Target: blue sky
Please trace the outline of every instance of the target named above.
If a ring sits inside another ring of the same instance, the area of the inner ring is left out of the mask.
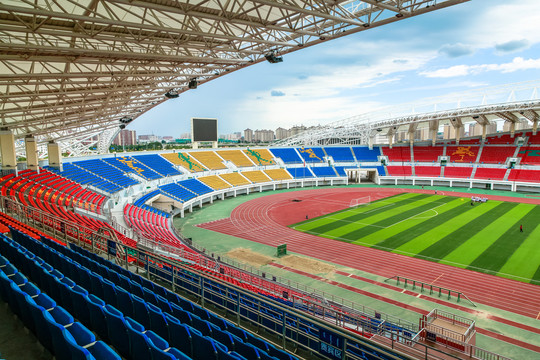
[[[190,117],[219,118],[219,134],[226,134],[246,129],[273,129],[303,124],[307,126],[327,123],[389,106],[471,89],[540,79],[540,0],[474,0],[469,2],[362,32],[300,50],[284,56],[284,62],[276,64],[260,63],[232,73],[181,94],[179,98],[169,100],[136,119],[128,128],[136,130],[138,135],[148,134],[177,136],[190,131]]]

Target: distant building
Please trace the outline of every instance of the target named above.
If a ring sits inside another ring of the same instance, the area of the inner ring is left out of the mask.
[[[113,144],[119,146],[131,146],[136,144],[136,131],[132,130],[124,129],[120,131],[120,132],[113,141]]]
[[[254,138],[254,135],[253,130],[252,130],[248,128],[244,130],[244,141],[249,143],[253,142]]]
[[[483,126],[477,123],[471,123],[469,126],[469,135],[467,136],[482,136],[483,134]],[[495,123],[491,123],[488,125],[486,125],[486,135],[498,133],[497,132],[497,124]]]
[[[256,130],[254,133],[254,140],[257,142],[269,142],[274,141],[274,131],[270,130]]]
[[[138,137],[138,141],[141,143],[155,142],[160,140],[159,139],[158,136],[154,135],[139,135]]]
[[[443,139],[455,139],[456,137],[456,130],[453,125],[448,124],[443,126]],[[460,136],[460,138],[464,137],[465,131],[465,127],[463,126],[459,128]]]
[[[279,140],[287,138],[290,136],[290,131],[281,127],[277,128],[275,133],[276,139],[277,140]]]
[[[528,121],[526,120],[521,120],[515,123],[515,131],[528,129],[531,128]],[[510,127],[511,123],[506,121],[505,120],[503,127],[503,132],[510,132]]]

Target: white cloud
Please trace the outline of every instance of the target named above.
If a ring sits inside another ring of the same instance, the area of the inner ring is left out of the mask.
[[[470,75],[478,75],[478,74],[490,71],[498,71],[502,73],[507,73],[524,70],[533,70],[540,69],[540,59],[524,59],[520,57],[515,57],[512,62],[499,64],[464,65],[459,65],[437,70],[420,72],[420,75],[431,78],[445,78]]]

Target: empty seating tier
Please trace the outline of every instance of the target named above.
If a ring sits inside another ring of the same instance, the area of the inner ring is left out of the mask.
[[[274,165],[275,163],[273,160],[273,156],[268,149],[248,149],[243,152],[257,165],[265,166],[266,165]]]
[[[415,176],[424,177],[439,177],[441,173],[441,167],[439,166],[415,166]]]
[[[507,180],[512,181],[533,182],[540,182],[540,170],[524,170],[512,169]]]
[[[234,186],[237,186],[248,185],[252,183],[242,175],[242,173],[234,172],[235,173],[230,173],[220,174],[219,176],[230,184]]]
[[[534,146],[528,146],[526,147],[522,147],[519,151],[517,155],[517,156],[521,158],[520,164],[527,165],[539,165],[540,163],[540,146],[532,147]]]
[[[473,178],[478,179],[499,180],[503,180],[507,170],[506,168],[482,168],[478,167]]]
[[[206,171],[206,169],[198,162],[187,153],[179,152],[177,153],[169,153],[161,154],[163,157],[173,163],[173,164],[181,166],[190,172],[197,172]]]
[[[514,137],[512,138],[510,134],[491,136],[486,137],[485,142],[485,144],[504,144],[502,145],[510,144],[514,144],[515,140],[519,135],[516,133]]]
[[[307,147],[303,147],[301,148],[297,148],[297,150],[300,155],[306,163],[320,163],[324,162],[325,154],[322,148],[318,147],[311,148]]]
[[[292,179],[292,177],[289,172],[288,172],[284,169],[268,169],[264,171],[272,180],[280,181],[278,180],[288,180]]]
[[[138,230],[138,232],[148,239],[175,247],[180,248],[186,248],[181,242],[172,232],[169,226],[169,222],[168,217],[156,212],[128,204],[124,207],[124,218],[127,223]]]
[[[176,200],[181,202],[185,202],[196,197],[198,195],[193,192],[181,186],[176,183],[172,183],[164,185],[158,187],[161,193]]]
[[[540,132],[536,132],[538,133],[535,135],[532,134],[532,132],[530,132],[526,134],[528,137],[528,144],[536,144],[540,145]]]
[[[226,189],[231,187],[230,185],[219,177],[215,175],[210,175],[212,176],[199,177],[198,180],[202,182],[212,188],[212,189],[217,190]]]
[[[182,175],[171,163],[161,156],[156,154],[149,154],[147,155],[138,155],[131,157],[133,158],[159,174],[163,177],[169,176]]]
[[[454,167],[446,166],[444,169],[444,177],[453,178],[470,178],[472,173],[473,169],[472,167]]]
[[[482,163],[500,164],[504,164],[508,157],[513,157],[514,153],[515,153],[516,147],[512,146],[513,147],[505,146],[492,146],[484,145],[480,158],[479,162]]]
[[[336,177],[337,175],[333,167],[312,167],[311,170],[316,177]]]
[[[352,151],[350,147],[324,147],[325,153],[335,161],[333,162],[354,162],[355,160]]]
[[[147,180],[152,180],[161,178],[162,176],[156,172],[146,166],[133,158],[129,156],[124,157],[107,158],[102,160],[126,173],[132,173],[142,177]]]
[[[195,151],[188,153],[205,167],[212,170],[226,169],[227,168],[223,163],[223,159],[220,158],[215,152],[211,151]]]
[[[450,162],[465,163],[472,163],[476,162],[477,157],[480,147],[476,146],[469,145],[467,146],[447,146],[446,151],[446,156],[450,157]]]
[[[383,147],[383,155],[387,156],[390,163],[391,162],[410,162],[411,160],[411,151],[409,146],[402,146],[398,147],[393,147],[392,149]]]
[[[296,168],[287,168],[287,171],[295,178],[311,178],[315,176],[311,173],[311,172],[308,167],[298,167]]]
[[[198,195],[209,193],[213,191],[210,187],[204,184],[200,181],[196,179],[187,179],[189,180],[185,180],[178,182],[178,186],[179,185],[193,192]]]
[[[373,147],[372,151],[368,147],[364,147],[354,146],[352,149],[357,161],[362,162],[377,162],[378,160],[378,156],[381,155],[380,148],[378,147]]]
[[[245,153],[240,150],[221,150],[217,151],[218,155],[224,159],[224,160],[232,162],[235,166],[240,167],[249,167],[254,166],[254,164],[245,154]]]
[[[388,175],[391,176],[412,176],[412,167],[410,166],[387,166]]]
[[[438,162],[438,157],[443,155],[444,148],[440,146],[433,146],[429,147],[413,147],[414,157],[414,162]]]
[[[271,180],[266,174],[261,171],[243,171],[242,174],[243,175],[253,183],[259,183],[270,182]]]
[[[274,157],[279,158],[286,164],[295,164],[302,163],[303,161],[299,156],[295,150],[294,148],[272,148],[269,150],[273,153]]]

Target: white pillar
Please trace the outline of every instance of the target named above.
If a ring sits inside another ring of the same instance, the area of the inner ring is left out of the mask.
[[[15,149],[15,145],[13,133],[9,130],[0,130],[0,146],[2,165],[2,170],[11,170],[9,169],[15,170],[17,167],[16,154]]]
[[[30,135],[25,138],[26,160],[27,158],[27,168],[31,170],[37,171],[39,166],[37,148],[36,142],[34,137]]]

